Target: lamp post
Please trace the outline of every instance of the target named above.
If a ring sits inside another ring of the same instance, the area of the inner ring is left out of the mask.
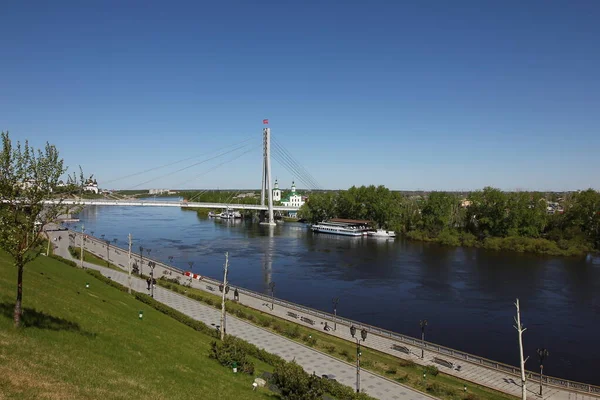
[[[357,337],[355,337],[356,332],[356,328],[353,324],[350,328],[350,332],[352,336],[356,341],[357,347],[357,361],[356,368],[357,366],[356,373],[356,392],[360,394],[360,359],[361,355],[360,344],[360,339]],[[367,336],[367,331],[364,327],[361,331],[361,335],[362,341],[365,341]]]
[[[153,272],[155,267],[155,263],[152,261],[148,261],[148,264],[150,268],[151,272],[150,272],[151,290],[151,296],[153,299],[154,287],[154,283]]]
[[[110,267],[109,256],[109,252],[110,240],[106,240],[107,252],[107,265],[108,269]]]
[[[332,299],[332,301],[334,312],[334,332],[336,329],[337,309],[337,306],[339,302],[339,297],[336,297]]]
[[[419,324],[420,324],[422,336],[421,334],[421,338],[422,352],[421,358],[424,359],[424,348],[425,346],[424,341],[425,333],[425,329],[428,323],[428,321],[426,320],[420,320]]]
[[[140,256],[140,277],[143,276],[143,252],[144,248],[141,246],[139,246]]]
[[[538,348],[537,351],[538,356],[539,360],[540,370],[540,396],[542,396],[543,386],[543,363],[545,358],[549,356],[549,353],[547,349],[543,348]]]
[[[272,301],[272,306],[271,308],[273,311],[274,307],[274,294],[275,282],[270,282],[269,285],[269,287],[271,291]]]

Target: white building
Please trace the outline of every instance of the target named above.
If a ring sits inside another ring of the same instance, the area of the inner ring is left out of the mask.
[[[99,192],[97,181],[91,177],[84,183],[83,190],[85,191],[94,192],[92,193],[98,194]]]
[[[278,186],[278,183],[277,178],[274,185],[273,193],[273,197],[272,195],[273,201],[281,201],[281,191]]]
[[[281,200],[282,205],[290,207],[301,207],[305,202],[305,197],[300,193],[296,191],[296,187],[294,182],[292,182],[291,190],[288,196]],[[274,201],[275,199],[275,191],[280,189],[274,189],[273,196]],[[291,212],[290,215],[295,214],[295,212]],[[277,183],[275,187],[277,188]]]

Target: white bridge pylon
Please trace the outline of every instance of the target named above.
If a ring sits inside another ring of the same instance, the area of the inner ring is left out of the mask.
[[[273,195],[271,187],[271,177],[270,142],[270,127],[263,128],[263,166],[262,175],[261,198],[261,205],[265,207],[265,193],[268,198],[268,205],[267,209],[268,213],[266,221],[261,222],[261,224],[276,225],[274,218],[273,207]],[[263,123],[268,123],[268,120],[264,120]]]

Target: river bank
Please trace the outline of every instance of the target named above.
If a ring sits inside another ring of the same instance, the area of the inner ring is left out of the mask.
[[[446,246],[459,247],[478,248],[496,251],[511,251],[519,253],[528,253],[552,256],[581,257],[596,253],[593,249],[586,245],[576,241],[560,241],[558,242],[542,238],[533,238],[513,236],[511,237],[489,237],[482,240],[477,240],[474,235],[468,233],[450,232],[443,232],[437,237],[429,237],[426,232],[420,231],[411,231],[404,235],[408,239],[415,241],[430,242]]]

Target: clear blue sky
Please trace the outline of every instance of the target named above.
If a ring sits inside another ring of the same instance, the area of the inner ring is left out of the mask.
[[[38,147],[46,141],[56,144],[68,165],[96,175],[101,187],[128,188],[205,158],[219,150],[251,137],[255,150],[207,174],[223,157],[136,187],[260,187],[262,118],[269,118],[274,137],[326,188],[346,188],[352,185],[383,184],[394,189],[474,189],[489,185],[507,189],[568,190],[600,186],[600,1],[256,1],[116,1],[52,1],[4,2],[0,9],[0,130],[9,130],[13,139],[28,139]],[[166,169],[105,184],[116,178],[195,155],[199,158]],[[294,178],[274,160],[273,173],[284,187]]]

